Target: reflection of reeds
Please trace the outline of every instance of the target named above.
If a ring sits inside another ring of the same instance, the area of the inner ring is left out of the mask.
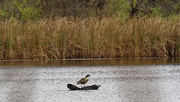
[[[22,23],[12,19],[4,21],[0,21],[0,59],[53,59],[76,58],[114,58],[145,57],[171,57],[175,56],[176,57],[180,56],[180,23],[179,19],[175,19],[167,20],[160,18],[146,18],[134,19],[127,21],[124,19],[117,17],[107,17],[100,20],[98,18],[76,19],[76,20],[69,18],[58,18],[53,21],[49,19],[50,20],[43,20],[35,23],[31,22]]]

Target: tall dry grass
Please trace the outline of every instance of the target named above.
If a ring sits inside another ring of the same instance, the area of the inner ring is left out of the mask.
[[[77,19],[65,18],[58,18],[54,20],[42,20],[36,23],[32,22],[21,23],[15,20],[11,19],[4,21],[0,21],[0,59],[54,59],[77,58],[119,58],[142,57],[176,57],[180,56],[180,19],[165,19],[156,17],[152,18],[144,18],[128,20],[118,17],[105,17],[100,20],[97,18]]]

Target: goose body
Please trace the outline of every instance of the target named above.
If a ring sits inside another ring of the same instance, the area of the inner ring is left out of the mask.
[[[83,83],[85,87],[85,85],[89,80],[90,75],[88,75],[90,74],[86,75],[86,77],[81,79],[77,82],[77,86],[79,84],[81,84],[81,88]]]

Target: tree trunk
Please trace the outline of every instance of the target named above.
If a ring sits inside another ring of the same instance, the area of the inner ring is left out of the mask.
[[[96,90],[102,85],[95,85],[87,86],[80,88],[76,86],[71,84],[67,84],[67,87],[71,90]]]

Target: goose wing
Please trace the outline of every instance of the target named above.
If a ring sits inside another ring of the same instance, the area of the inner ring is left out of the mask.
[[[77,83],[77,85],[80,84],[84,84],[85,82],[85,78],[80,79]]]

